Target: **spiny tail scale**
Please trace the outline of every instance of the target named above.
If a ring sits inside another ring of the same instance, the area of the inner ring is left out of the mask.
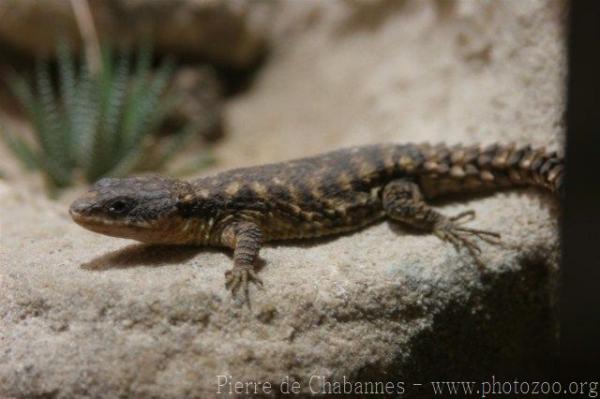
[[[493,144],[488,146],[464,146],[460,145],[450,146],[443,144],[436,145],[420,144],[417,147],[424,161],[418,165],[418,170],[411,173],[419,178],[423,192],[428,198],[449,193],[457,193],[483,191],[522,186],[534,186],[544,188],[558,195],[562,192],[564,169],[564,159],[555,152],[549,152],[542,148],[533,148],[529,145],[525,146]]]

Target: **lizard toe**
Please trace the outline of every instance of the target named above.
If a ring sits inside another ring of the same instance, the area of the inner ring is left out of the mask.
[[[231,295],[235,296],[240,289],[244,292],[245,301],[250,307],[249,289],[250,283],[255,284],[259,289],[263,289],[263,283],[253,270],[251,266],[235,266],[226,272],[225,273],[226,280],[225,282],[226,288],[231,291]]]
[[[496,245],[500,243],[500,234],[495,232],[465,227],[461,226],[467,219],[471,219],[475,215],[473,211],[466,211],[455,216],[444,220],[435,227],[433,233],[439,238],[444,241],[450,242],[458,252],[464,247],[476,261],[478,264],[482,264],[480,257],[481,251],[481,247],[472,239],[476,238],[481,240],[490,244]]]

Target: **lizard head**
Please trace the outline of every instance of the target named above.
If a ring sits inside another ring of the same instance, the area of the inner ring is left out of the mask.
[[[103,178],[93,185],[88,192],[73,202],[70,207],[69,212],[74,221],[85,228],[95,232],[117,237],[128,238],[150,243],[160,243],[164,241],[177,218],[173,217],[178,211],[177,205],[180,199],[192,192],[189,183],[173,179],[156,176],[117,178]]]

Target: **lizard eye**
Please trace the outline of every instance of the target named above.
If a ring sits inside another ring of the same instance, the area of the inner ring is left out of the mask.
[[[114,214],[123,214],[129,211],[133,206],[133,202],[127,199],[123,198],[118,198],[113,200],[107,204],[107,207],[110,212]]]

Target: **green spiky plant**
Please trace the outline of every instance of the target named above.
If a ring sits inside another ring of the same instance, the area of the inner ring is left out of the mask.
[[[154,72],[151,68],[152,53],[148,45],[141,46],[134,58],[124,54],[115,57],[107,47],[103,52],[100,71],[93,74],[84,59],[76,63],[68,46],[61,42],[57,48],[58,83],[56,88],[52,83],[49,62],[37,62],[33,85],[21,76],[13,76],[9,82],[10,88],[22,106],[33,127],[33,140],[27,140],[23,137],[2,129],[0,133],[9,147],[28,169],[43,171],[51,188],[64,188],[81,179],[91,183],[104,176],[120,176],[134,171],[159,169],[181,148],[194,126],[186,126],[177,133],[164,137],[156,134],[161,123],[176,103],[174,98],[165,96],[165,91],[172,76],[173,64],[168,61],[162,63]]]

